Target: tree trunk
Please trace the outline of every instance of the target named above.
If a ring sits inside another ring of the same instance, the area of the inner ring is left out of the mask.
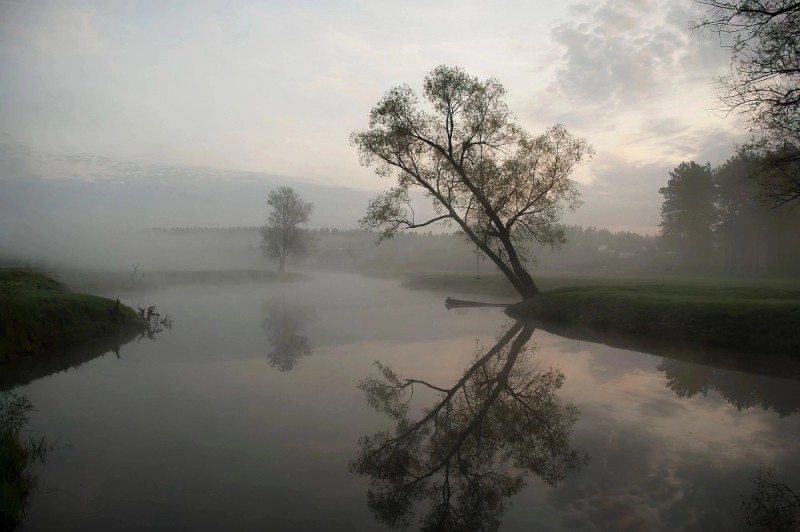
[[[285,270],[285,257],[282,253],[279,257],[279,272],[283,273]]]

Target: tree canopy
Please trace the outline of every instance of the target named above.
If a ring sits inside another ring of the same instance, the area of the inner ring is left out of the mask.
[[[310,235],[307,230],[299,226],[308,222],[313,211],[313,204],[304,202],[291,187],[281,187],[270,192],[266,203],[272,208],[268,218],[268,225],[262,228],[262,249],[266,255],[279,259],[279,271],[283,272],[285,268],[285,260],[287,256],[300,254],[307,251],[310,241]]]
[[[661,227],[663,240],[675,251],[679,252],[683,261],[688,264],[695,265],[704,263],[711,253],[713,241],[713,230],[717,219],[716,200],[716,193],[710,164],[702,166],[693,161],[683,162],[671,172],[667,186],[658,190],[665,197],[661,208],[662,218]]]
[[[696,0],[708,8],[704,16],[695,22],[695,27],[714,32],[731,51],[731,67],[729,73],[720,79],[722,89],[721,98],[727,109],[741,112],[750,120],[753,134],[753,146],[763,154],[758,172],[753,175],[761,185],[765,199],[774,207],[800,199],[800,2],[789,0]]]
[[[572,137],[563,125],[557,125],[538,136],[532,136],[516,123],[505,101],[505,88],[495,79],[479,80],[459,68],[440,66],[425,76],[422,99],[407,84],[389,90],[371,111],[368,129],[352,133],[351,141],[358,149],[362,164],[374,168],[379,176],[396,178],[396,185],[370,202],[361,226],[380,231],[382,238],[390,238],[399,231],[426,226],[435,222],[454,223],[507,277],[523,298],[533,296],[539,291],[524,264],[529,242],[558,247],[563,241],[563,232],[556,224],[565,208],[575,208],[579,203],[578,192],[570,176],[576,167],[590,158],[593,152],[586,140]],[[436,215],[426,220],[417,220],[411,202],[411,189],[421,190],[432,202]]]

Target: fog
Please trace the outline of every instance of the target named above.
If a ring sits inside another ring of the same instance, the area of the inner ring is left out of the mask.
[[[459,530],[774,530],[800,522],[800,159],[796,72],[737,86],[764,49],[797,58],[800,6],[779,9],[776,45],[731,52],[730,18],[702,24],[737,4],[712,0],[501,2],[141,2],[0,0],[0,531],[36,532],[54,530]],[[786,89],[791,102],[771,114],[735,101],[740,88]]]
[[[320,220],[333,227],[353,228],[369,197],[369,193],[346,188],[320,185],[280,176],[230,172],[224,175],[209,169],[155,169],[147,166],[121,176],[116,171],[91,177],[36,176],[0,175],[0,260],[39,265],[55,265],[93,269],[126,269],[133,261],[176,268],[253,267],[242,263],[219,261],[213,250],[207,254],[205,266],[199,264],[200,256],[151,245],[143,235],[143,230],[166,227],[206,227],[259,226],[265,223],[267,212],[265,201],[267,192],[276,186],[292,186],[305,198],[315,204],[314,226],[320,226]]]

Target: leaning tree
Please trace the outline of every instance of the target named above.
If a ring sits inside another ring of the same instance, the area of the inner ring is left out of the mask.
[[[436,222],[452,223],[498,267],[524,299],[538,294],[538,288],[525,266],[531,243],[556,246],[564,242],[564,233],[556,224],[565,208],[573,209],[579,205],[579,194],[570,176],[576,167],[591,157],[592,149],[584,139],[575,138],[560,124],[537,136],[532,136],[517,124],[505,101],[505,88],[495,79],[479,80],[459,68],[439,66],[425,77],[422,99],[406,84],[389,90],[371,111],[368,129],[351,134],[351,143],[357,147],[363,165],[373,167],[379,176],[396,178],[396,185],[370,202],[365,216],[360,222],[364,228],[378,230],[382,238],[390,238],[399,231],[426,226]],[[433,202],[434,216],[423,221],[416,220],[411,203],[411,190],[421,190]]]

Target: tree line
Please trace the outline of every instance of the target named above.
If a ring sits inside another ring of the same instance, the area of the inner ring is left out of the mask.
[[[763,189],[754,175],[761,175],[765,155],[744,148],[723,164],[714,168],[709,164],[702,165],[693,161],[683,162],[670,172],[667,185],[658,191],[663,195],[660,246],[673,255],[673,265],[679,270],[704,273],[723,273],[739,275],[800,275],[800,247],[797,242],[800,231],[800,211],[791,207],[775,208],[764,200]]]
[[[758,159],[749,161],[751,178],[759,185],[762,200],[774,207],[800,203],[800,2],[793,0],[695,0],[707,9],[701,17],[693,22],[694,29],[714,35],[731,52],[731,63],[728,73],[717,80],[720,88],[720,100],[725,110],[739,113],[749,122],[751,134],[748,150],[758,155]]]

